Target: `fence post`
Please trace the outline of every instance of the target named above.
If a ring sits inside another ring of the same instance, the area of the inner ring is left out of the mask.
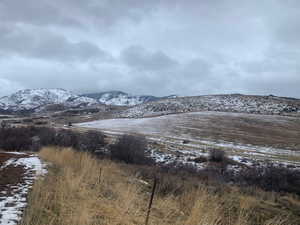
[[[100,167],[98,179],[98,184],[101,184],[102,171],[102,167]]]
[[[154,181],[152,191],[149,204],[146,218],[145,225],[148,225],[150,213],[151,213],[151,210],[154,197],[157,184],[157,179],[155,176]]]

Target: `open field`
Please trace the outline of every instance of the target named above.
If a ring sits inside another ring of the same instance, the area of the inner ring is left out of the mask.
[[[37,156],[29,153],[17,153],[13,152],[9,153],[5,152],[0,152],[0,225],[14,225],[18,223],[21,218],[23,211],[27,204],[27,196],[28,192],[31,188],[36,176],[41,175],[45,173],[44,167],[41,162]]]
[[[136,133],[146,135],[151,142],[154,143],[153,149],[160,151],[166,149],[165,153],[170,157],[176,153],[180,152],[191,157],[196,157],[207,152],[208,150],[213,148],[226,150],[232,158],[239,161],[243,161],[247,164],[252,164],[269,160],[275,163],[298,167],[300,166],[300,119],[295,117],[268,115],[259,115],[236,113],[210,112],[199,112],[195,113],[190,113],[176,114],[157,117],[134,119],[116,119],[102,120],[78,124],[75,126],[91,129],[98,129],[103,131],[112,136],[124,133]]]

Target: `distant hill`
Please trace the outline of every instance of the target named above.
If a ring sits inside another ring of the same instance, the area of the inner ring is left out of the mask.
[[[178,96],[175,96],[175,95],[163,97],[157,97],[149,95],[131,95],[127,93],[119,91],[107,91],[109,92],[92,93],[88,94],[84,94],[81,96],[92,98],[96,100],[100,103],[108,105],[127,106],[132,106],[145,103],[159,100],[169,98],[173,98]]]
[[[98,104],[98,103],[95,99],[77,95],[69,91],[62,89],[25,89],[27,90],[22,90],[15,93],[11,95],[0,98],[0,112],[11,112],[28,111],[32,111],[32,112],[41,110],[47,106],[56,104],[60,104],[66,107],[73,107],[77,108],[81,107],[85,107]]]
[[[252,95],[230,94],[227,95],[212,95],[188,97],[180,97],[172,99],[162,99],[154,102],[150,102],[132,107],[122,112],[121,117],[144,117],[186,112],[209,111],[236,112],[244,113],[267,114],[288,114],[290,115],[295,114],[300,116],[300,99],[271,96],[256,96]]]
[[[125,117],[144,117],[186,112],[209,111],[236,112],[262,114],[277,114],[300,115],[300,100],[293,98],[279,97],[271,95],[267,96],[244,95],[238,94],[216,95],[209,95],[189,97],[178,97],[174,95],[163,97],[157,97],[149,95],[132,95],[119,91],[114,91],[77,95],[69,91],[62,89],[28,89],[19,91],[11,95],[0,98],[0,113],[32,112],[59,111],[71,108],[74,109],[80,109],[106,107],[106,105],[127,106],[118,113],[118,116]]]
[[[158,97],[146,95],[136,96],[128,94],[124,92],[119,91],[115,91],[95,93],[79,95],[73,93],[67,90],[61,89],[25,89],[17,92],[11,95],[0,98],[0,113],[27,112],[36,112],[51,109],[53,112],[53,109],[72,108],[82,108],[94,106],[101,105],[132,106],[148,102],[160,100],[162,99],[175,97],[177,96]]]

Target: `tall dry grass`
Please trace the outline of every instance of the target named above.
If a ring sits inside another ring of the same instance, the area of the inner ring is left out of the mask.
[[[40,153],[40,157],[50,163],[49,174],[44,178],[37,181],[34,186],[30,198],[29,206],[25,213],[22,225],[124,225],[135,224],[144,225],[151,187],[132,172],[133,168],[127,169],[128,165],[120,164],[106,160],[97,160],[87,153],[76,152],[70,149],[44,148]],[[238,188],[233,188],[222,194],[211,191],[203,185],[200,189],[191,186],[178,195],[171,194],[163,195],[156,194],[150,218],[150,225],[253,225],[297,225],[297,221],[290,218],[288,212],[277,207],[275,202],[261,200],[253,196],[242,194]]]

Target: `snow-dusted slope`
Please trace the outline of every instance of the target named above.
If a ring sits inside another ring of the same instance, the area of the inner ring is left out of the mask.
[[[119,91],[108,91],[110,92],[105,92],[88,94],[82,95],[95,99],[101,103],[108,105],[127,106],[132,106],[148,102],[155,101],[159,100],[163,98],[168,98],[170,97],[162,97],[162,98],[153,96],[143,95],[130,95],[130,94]]]
[[[135,106],[125,111],[120,115],[123,117],[139,117],[163,115],[167,114],[189,112],[208,111],[236,112],[262,114],[300,114],[300,99],[283,98],[272,96],[252,96],[246,95],[234,94],[232,95],[214,95],[191,97],[186,97],[171,99],[165,99],[153,102],[151,102]]]
[[[70,107],[91,106],[89,105],[97,104],[97,101],[91,98],[76,95],[68,91],[61,89],[28,89],[19,91],[14,94],[0,98],[0,109],[10,111],[33,111],[38,110],[47,105],[57,104],[61,104]]]

